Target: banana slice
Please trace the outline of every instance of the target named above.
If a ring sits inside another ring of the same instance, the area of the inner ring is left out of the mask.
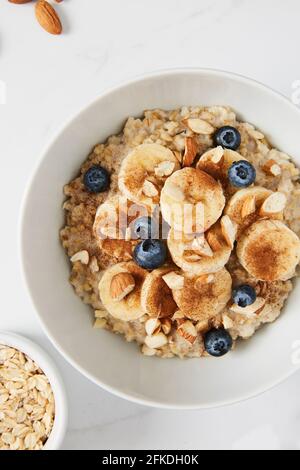
[[[224,213],[230,217],[238,226],[238,238],[243,231],[260,218],[259,211],[265,200],[273,194],[272,191],[262,187],[256,186],[253,187],[239,190],[231,197],[225,208]]]
[[[203,154],[197,164],[197,168],[208,173],[217,180],[219,180],[224,184],[228,184],[228,171],[232,164],[238,161],[247,159],[235,151],[221,148],[220,146],[209,150]]]
[[[136,203],[151,206],[159,203],[160,191],[167,177],[180,168],[180,165],[176,157],[170,149],[158,144],[141,144],[130,152],[124,159],[121,165],[118,182],[120,190],[130,200]]]
[[[259,280],[266,281],[288,280],[294,276],[296,267],[300,260],[300,241],[296,234],[280,221],[274,220],[260,220],[249,227],[243,234],[237,246],[237,255],[241,264],[251,276]]]
[[[115,318],[125,321],[129,321],[136,320],[145,314],[141,306],[141,293],[142,285],[147,275],[147,271],[139,267],[133,262],[123,262],[115,265],[104,272],[99,284],[99,291],[101,300],[105,309]]]
[[[173,298],[172,292],[163,278],[166,275],[174,271],[174,267],[166,267],[157,269],[148,274],[143,284],[141,295],[141,304],[144,311],[145,312],[152,316],[159,317],[167,317],[174,314],[178,308]]]
[[[100,248],[107,255],[121,261],[127,261],[132,259],[132,253],[137,241],[132,239],[131,228],[132,223],[137,217],[148,216],[149,212],[145,206],[136,205],[126,199],[125,197],[113,196],[102,204],[98,208],[95,218],[93,229],[95,237]]]
[[[177,231],[187,233],[204,232],[209,228],[218,220],[222,213],[225,203],[225,199],[221,185],[209,175],[202,171],[191,168],[184,168],[172,174],[166,181],[161,193],[160,203],[163,217],[167,223]]]
[[[184,273],[184,288],[181,290],[174,290],[173,295],[174,299],[178,306],[180,311],[188,318],[194,321],[206,321],[218,315],[226,306],[231,297],[232,281],[230,274],[225,268],[215,273],[212,282],[207,282],[196,276],[191,277]]]
[[[168,236],[168,246],[173,262],[184,271],[192,275],[199,275],[214,273],[222,269],[228,261],[230,257],[232,249],[224,237],[223,233],[224,229],[219,222],[203,235],[197,237],[186,235],[171,229]]]

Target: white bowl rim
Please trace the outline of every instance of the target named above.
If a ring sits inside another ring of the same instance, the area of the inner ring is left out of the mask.
[[[50,149],[53,143],[80,114],[85,112],[98,101],[126,87],[147,79],[153,79],[164,76],[186,74],[210,74],[216,77],[222,77],[237,80],[242,83],[254,86],[268,94],[284,102],[285,106],[289,106],[293,111],[297,110],[300,115],[300,109],[281,93],[270,87],[252,78],[247,77],[237,73],[217,69],[190,67],[173,67],[175,68],[159,69],[152,72],[137,75],[131,79],[125,80],[111,87],[105,89],[90,100],[86,105],[82,106],[76,114],[65,119],[64,123],[49,136],[46,143],[43,148],[27,184],[23,197],[20,211],[18,237],[22,276],[35,312],[44,331],[54,346],[69,363],[85,377],[108,392],[114,395],[134,403],[142,405],[161,409],[180,410],[210,409],[233,405],[245,401],[263,394],[269,391],[292,376],[300,367],[300,365],[282,375],[276,379],[248,394],[244,394],[238,399],[219,401],[215,403],[205,403],[192,405],[188,403],[178,405],[177,403],[167,403],[149,399],[139,398],[128,393],[123,392],[105,382],[88,372],[73,359],[56,340],[51,333],[39,314],[29,282],[26,272],[24,258],[23,231],[25,220],[25,211],[32,184],[37,174],[45,156]]]
[[[67,398],[64,384],[60,373],[52,358],[37,344],[26,337],[7,331],[0,331],[0,343],[19,350],[35,362],[43,371],[46,376],[49,380],[53,392],[55,403],[55,415],[53,427],[49,436],[42,450],[57,450],[60,448],[66,433],[68,417],[68,413]]]

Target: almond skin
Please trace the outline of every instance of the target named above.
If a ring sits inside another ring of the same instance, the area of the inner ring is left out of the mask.
[[[58,15],[54,8],[45,0],[39,0],[36,5],[35,10],[36,18],[39,23],[45,30],[51,34],[56,35],[61,34],[62,30],[62,25]]]
[[[23,4],[31,2],[33,0],[7,0],[11,3],[18,4]]]
[[[134,290],[135,285],[135,281],[133,276],[129,273],[125,272],[122,272],[114,276],[111,282],[110,291],[111,297],[116,301],[120,301],[125,298],[128,294]]]

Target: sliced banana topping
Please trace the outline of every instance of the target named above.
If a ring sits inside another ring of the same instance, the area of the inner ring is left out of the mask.
[[[224,213],[229,216],[234,223],[237,224],[237,237],[239,237],[243,231],[260,217],[259,212],[262,205],[273,193],[269,190],[262,187],[255,186],[253,187],[239,190],[231,197],[225,208]]]
[[[225,199],[221,185],[205,172],[191,168],[185,168],[172,174],[166,181],[161,193],[160,201],[162,214],[167,223],[177,231],[181,231],[187,233],[203,232],[213,225],[217,221],[221,215],[225,204]]]
[[[133,262],[122,262],[124,263],[119,263],[107,269],[100,280],[99,287],[100,298],[106,310],[115,318],[125,321],[131,321],[139,318],[143,316],[144,312],[141,306],[141,293],[142,285],[147,274],[148,273]]]
[[[216,272],[223,268],[228,261],[230,257],[232,249],[228,242],[223,236],[220,223],[217,223],[207,232],[203,235],[197,237],[185,235],[181,232],[177,232],[171,229],[168,236],[168,246],[173,262],[184,271],[193,275],[199,276]]]
[[[237,247],[237,255],[242,266],[254,277],[259,280],[266,281],[287,280],[291,278],[295,275],[295,269],[300,260],[300,241],[296,234],[280,221],[276,220],[262,220],[253,224],[244,232],[239,241]]]
[[[173,267],[166,267],[153,270],[151,273],[148,273],[142,287],[141,294],[141,305],[144,312],[155,317],[167,317],[173,315],[178,308],[173,298],[172,291],[164,279],[164,277],[171,273],[175,274]]]
[[[231,293],[232,281],[229,272],[224,268],[215,273],[213,281],[209,283],[203,282],[199,285],[198,276],[191,276],[184,273],[184,288],[181,290],[174,290],[173,293],[174,298],[182,314],[189,319],[194,321],[207,320],[214,317],[220,313],[226,306],[231,297]]]
[[[121,165],[118,182],[121,192],[130,200],[139,204],[144,204],[148,206],[159,203],[159,194],[166,178],[174,171],[180,168],[179,162],[171,150],[159,144],[142,144],[131,151],[124,159]]]
[[[128,261],[132,259],[132,253],[137,241],[132,239],[131,229],[131,225],[136,218],[141,217],[147,217],[150,211],[144,206],[135,204],[123,197],[113,196],[102,204],[98,208],[95,218],[93,229],[96,240],[101,250],[110,257],[114,257],[119,261]]]
[[[209,150],[203,154],[197,164],[197,168],[204,171],[208,173],[217,180],[220,180],[224,185],[224,183],[228,184],[228,171],[232,164],[238,161],[247,159],[235,151],[221,148],[220,146]]]

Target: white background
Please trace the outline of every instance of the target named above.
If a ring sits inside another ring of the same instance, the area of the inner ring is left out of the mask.
[[[1,216],[0,275],[1,297],[0,329],[6,329],[28,335],[43,344],[53,355],[64,375],[69,396],[70,414],[69,428],[64,444],[64,448],[125,449],[153,448],[186,449],[236,449],[241,448],[300,449],[300,373],[272,391],[248,402],[217,410],[184,412],[155,410],[136,405],[111,396],[82,377],[57,354],[43,334],[33,311],[21,278],[18,250],[18,219],[24,189],[42,148],[64,121],[104,89],[136,75],[157,69],[180,66],[196,66],[216,68],[237,72],[259,80],[289,96],[292,94],[292,83],[300,77],[299,55],[300,31],[300,0],[65,0],[56,7],[62,18],[65,34],[57,37],[48,35],[35,21],[32,4],[14,5],[5,0],[0,0],[0,79],[7,85],[7,103],[0,106],[0,157],[1,161],[0,198]]]

